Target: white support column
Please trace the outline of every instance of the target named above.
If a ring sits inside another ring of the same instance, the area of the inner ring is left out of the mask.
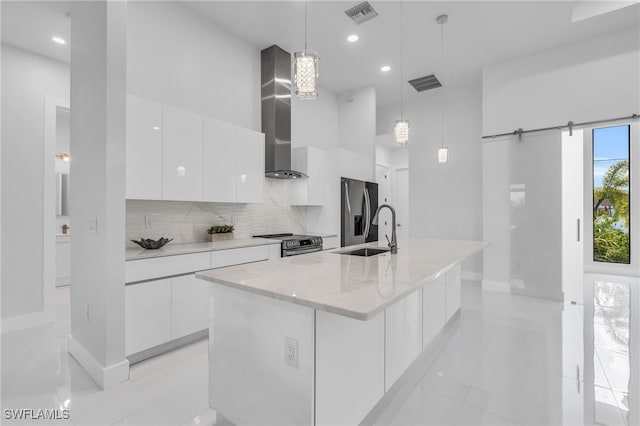
[[[71,256],[71,335],[69,341],[69,351],[101,387],[105,388],[128,379],[129,365],[125,357],[125,329],[124,325],[125,291],[125,135],[126,113],[126,1],[75,2],[72,7],[71,40],[71,151],[73,155],[71,168],[74,179],[71,189],[70,206],[76,226]]]

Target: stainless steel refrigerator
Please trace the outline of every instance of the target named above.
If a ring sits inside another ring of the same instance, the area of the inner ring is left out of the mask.
[[[341,180],[341,247],[364,243],[378,240],[378,226],[371,223],[378,206],[378,183],[368,182],[343,177]]]

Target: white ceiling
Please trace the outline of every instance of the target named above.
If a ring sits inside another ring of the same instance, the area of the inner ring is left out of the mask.
[[[589,2],[590,5],[602,4],[606,7],[593,17],[572,23],[574,5],[583,6],[585,2],[565,1],[403,1],[404,19],[400,20],[400,1],[369,1],[380,15],[376,18],[357,26],[343,12],[360,1],[308,1],[308,47],[318,52],[320,59],[320,79],[323,86],[335,93],[372,85],[376,87],[378,107],[400,102],[400,30],[404,37],[404,81],[435,72],[446,88],[480,80],[482,67],[531,54],[558,46],[640,26],[640,8],[639,4],[605,13],[611,7],[609,1]],[[260,49],[276,44],[291,52],[304,48],[304,1],[198,1],[181,3],[201,16]],[[70,20],[66,15],[69,2],[44,1],[40,2],[2,0],[2,41],[65,62],[69,62],[69,47],[53,44],[50,37],[57,34],[69,40]],[[444,67],[440,55],[440,28],[435,18],[442,13],[449,14],[449,21],[444,27]],[[403,86],[405,101],[427,94],[416,93],[406,82]],[[346,36],[353,33],[358,34],[360,39],[356,44],[347,43]],[[382,64],[391,64],[392,70],[384,75],[379,69]]]
[[[343,12],[361,1],[308,1],[308,48],[319,52],[321,84],[336,93],[371,85],[376,86],[378,107],[399,102],[400,81],[400,30],[404,36],[404,81],[435,72],[446,88],[481,79],[481,69],[487,65],[539,52],[553,47],[639,26],[640,8],[636,5],[572,24],[573,1],[402,1],[404,19],[400,19],[400,1],[369,1],[380,16],[360,25],[354,24]],[[276,44],[291,52],[304,48],[304,2],[241,1],[197,2],[184,3],[202,16],[261,49]],[[440,27],[435,18],[444,13],[448,14],[449,20],[444,27],[444,68],[441,60]],[[418,94],[407,84],[403,84],[405,101],[426,93]],[[360,38],[356,44],[347,43],[346,37],[352,33],[358,34]],[[382,64],[392,65],[392,71],[384,75],[379,70]]]
[[[61,37],[68,42],[70,38],[70,19],[67,15],[70,9],[68,2],[44,1],[39,2],[33,1],[9,1],[1,0],[2,22],[2,42],[69,64],[70,56],[69,44],[61,45],[52,42],[50,37],[57,36]]]

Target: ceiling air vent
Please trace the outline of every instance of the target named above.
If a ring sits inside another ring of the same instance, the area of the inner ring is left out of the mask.
[[[357,25],[361,24],[378,16],[378,14],[373,8],[369,2],[365,1],[345,11],[345,14],[351,18]]]
[[[428,90],[437,88],[442,86],[441,82],[437,78],[434,74],[429,75],[410,80],[408,83],[418,92],[422,92]]]

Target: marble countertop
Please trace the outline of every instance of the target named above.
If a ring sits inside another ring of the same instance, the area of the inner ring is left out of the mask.
[[[195,277],[223,285],[361,320],[367,320],[420,287],[428,281],[436,278],[469,256],[481,250],[489,244],[481,241],[410,239],[399,242],[398,254],[384,253],[376,256],[364,257],[339,254],[362,247],[386,247],[386,243],[378,242],[278,259],[273,261],[239,265],[200,272]]]
[[[185,243],[173,244],[171,242],[159,249],[126,248],[125,258],[127,261],[159,257],[211,251],[223,250],[246,247],[275,244],[280,245],[280,240],[257,238],[246,238],[208,242]]]

